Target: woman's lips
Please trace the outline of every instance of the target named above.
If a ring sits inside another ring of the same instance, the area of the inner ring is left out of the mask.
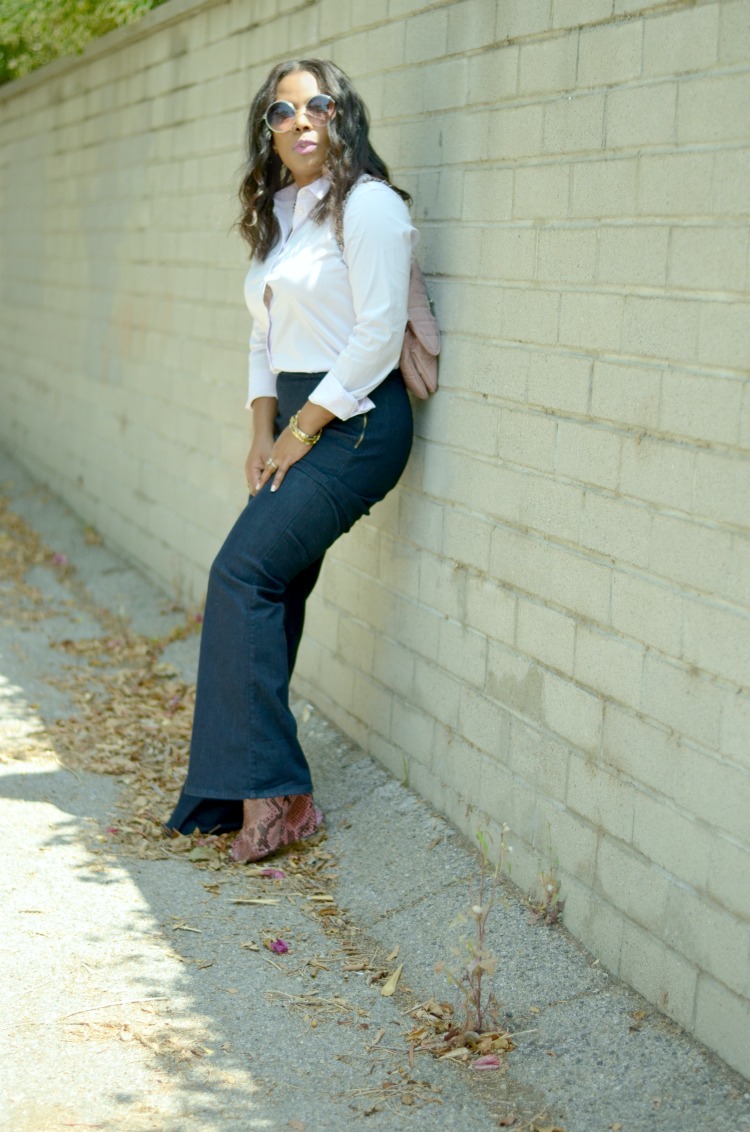
[[[314,140],[302,139],[293,146],[295,151],[301,154],[309,153],[317,147],[317,144]]]

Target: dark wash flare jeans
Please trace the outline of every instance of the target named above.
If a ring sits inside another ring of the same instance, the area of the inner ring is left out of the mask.
[[[320,441],[290,468],[277,492],[270,492],[270,481],[248,502],[221,549],[210,571],[200,652],[196,701],[188,774],[181,797],[167,825],[180,832],[233,830],[242,826],[242,799],[312,793],[311,775],[288,703],[289,684],[303,627],[305,603],[317,579],[325,551],[398,482],[411,450],[413,426],[410,403],[399,371],[395,371],[370,395],[376,409],[346,421],[335,419],[323,431]],[[281,373],[277,383],[279,432],[303,405],[323,374]]]

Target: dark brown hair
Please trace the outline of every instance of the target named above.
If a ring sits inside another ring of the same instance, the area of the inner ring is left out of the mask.
[[[239,192],[241,211],[237,226],[250,248],[251,255],[264,261],[281,233],[273,211],[273,195],[292,181],[292,177],[274,150],[271,133],[263,119],[265,112],[274,100],[278,83],[290,73],[307,72],[313,75],[321,91],[330,95],[336,103],[336,114],[328,125],[329,145],[324,174],[332,180],[330,190],[311,214],[318,223],[331,216],[335,227],[340,227],[347,194],[360,176],[366,174],[385,181],[409,204],[410,195],[391,184],[388,169],[369,142],[369,119],[365,105],[347,75],[330,60],[303,59],[283,62],[274,67],[252,101],[247,124],[247,159]]]

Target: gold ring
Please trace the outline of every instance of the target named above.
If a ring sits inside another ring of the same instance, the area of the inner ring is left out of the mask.
[[[266,468],[272,468],[278,471],[278,466],[270,457],[265,464]]]

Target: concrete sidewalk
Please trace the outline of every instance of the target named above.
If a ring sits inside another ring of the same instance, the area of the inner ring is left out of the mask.
[[[509,884],[491,917],[491,945],[499,964],[493,980],[503,1026],[516,1037],[499,1070],[479,1072],[466,1063],[409,1051],[419,1003],[451,1001],[452,993],[434,963],[451,958],[462,935],[453,920],[470,905],[477,858],[451,827],[302,703],[297,704],[303,744],[313,767],[317,800],[327,815],[327,832],[298,853],[282,854],[268,863],[285,871],[284,879],[261,878],[256,868],[218,863],[210,846],[192,862],[166,845],[162,856],[139,852],[112,832],[126,827],[132,784],[60,762],[47,726],[75,712],[63,678],[88,679],[86,652],[66,651],[59,643],[108,638],[115,618],[129,618],[133,633],[160,638],[186,619],[152,583],[85,531],[81,522],[0,453],[0,493],[58,559],[40,550],[21,583],[12,568],[15,532],[0,520],[0,825],[5,837],[0,869],[2,911],[0,1005],[0,1128],[9,1132],[53,1132],[71,1127],[186,1132],[259,1129],[334,1132],[360,1124],[376,1129],[561,1128],[568,1132],[750,1132],[750,1086],[607,973],[561,929],[537,923]],[[197,636],[169,644],[159,663],[194,680]],[[395,995],[383,997],[384,975],[404,965]],[[262,945],[272,937],[286,941],[287,953],[275,954]]]

